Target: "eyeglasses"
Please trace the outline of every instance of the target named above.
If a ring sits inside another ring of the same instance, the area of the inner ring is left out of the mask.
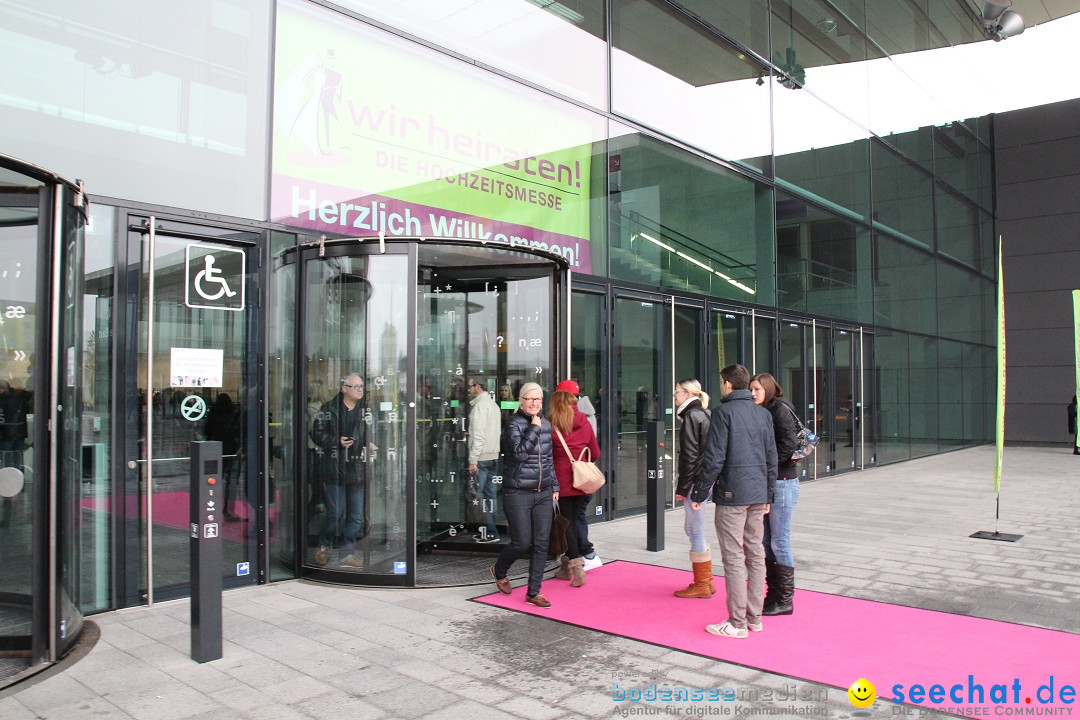
[[[523,403],[524,402],[540,402],[544,401],[542,396],[540,397],[528,397],[522,398]]]
[[[343,384],[342,387],[352,389],[356,389],[363,390],[365,385],[361,384]]]

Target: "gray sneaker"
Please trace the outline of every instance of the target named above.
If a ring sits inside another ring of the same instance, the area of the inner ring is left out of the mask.
[[[364,568],[364,562],[360,557],[354,554],[350,554],[340,561],[339,565],[346,567],[360,569]]]

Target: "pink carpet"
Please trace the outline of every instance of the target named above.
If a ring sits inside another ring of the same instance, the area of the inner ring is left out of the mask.
[[[718,593],[708,600],[675,598],[671,592],[689,583],[690,572],[618,560],[588,572],[586,586],[573,588],[565,581],[545,580],[542,591],[554,606],[544,611],[524,603],[525,587],[517,587],[509,597],[497,592],[474,599],[478,602],[553,619],[557,621],[842,689],[863,678],[874,684],[879,698],[934,708],[987,707],[989,715],[1003,714],[1006,705],[1035,712],[1076,706],[1066,686],[1080,691],[1080,635],[1027,626],[801,590],[795,593],[796,615],[763,618],[764,630],[745,639],[718,638],[705,632],[703,626],[726,619],[722,576],[715,579]],[[911,696],[915,685],[920,685],[927,696]],[[932,698],[929,694],[937,684],[943,687]],[[983,687],[983,701],[978,698],[977,685]],[[1052,679],[1052,698],[1047,692]]]

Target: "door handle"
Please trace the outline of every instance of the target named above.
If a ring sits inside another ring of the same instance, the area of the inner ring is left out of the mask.
[[[154,463],[185,461],[189,461],[190,457],[170,457],[168,458],[152,458],[149,462]],[[148,463],[146,459],[129,460],[126,466],[130,469],[135,469],[138,465]],[[236,457],[234,456],[222,456],[225,457]]]

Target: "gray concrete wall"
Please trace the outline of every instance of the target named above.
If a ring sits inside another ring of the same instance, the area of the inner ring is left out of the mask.
[[[998,232],[1004,237],[1003,270],[1006,297],[1007,387],[1006,441],[1017,443],[1072,443],[1066,424],[1066,406],[1075,388],[1071,290],[1080,288],[1080,99],[1000,114],[994,119]]]

